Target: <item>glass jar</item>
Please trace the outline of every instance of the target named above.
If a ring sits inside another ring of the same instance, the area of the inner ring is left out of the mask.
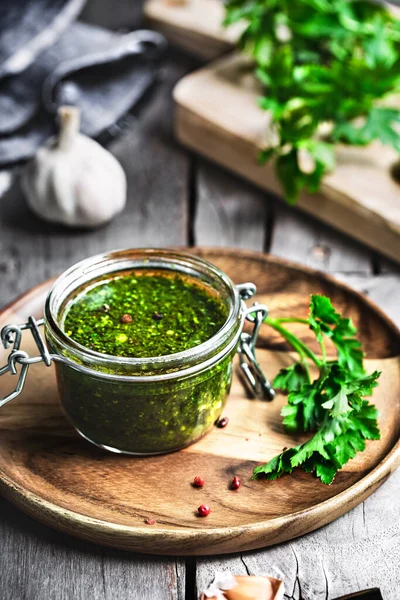
[[[242,367],[251,385],[262,382],[262,375],[254,356],[254,339],[260,324],[266,313],[266,307],[258,305],[248,309],[243,301],[254,293],[256,287],[251,284],[235,286],[229,277],[212,264],[196,256],[177,251],[148,249],[133,249],[116,251],[87,259],[73,266],[57,279],[47,297],[43,322],[37,323],[31,317],[28,323],[19,329],[30,329],[38,345],[40,356],[31,358],[19,349],[21,334],[17,326],[8,326],[2,330],[2,342],[14,345],[8,364],[0,373],[16,370],[17,364],[21,365],[20,378],[23,386],[29,364],[42,360],[47,364],[55,363],[60,401],[67,416],[75,428],[85,439],[109,451],[138,455],[148,455],[170,452],[194,443],[211,429],[223,410],[232,380],[232,360],[239,347]],[[61,327],[67,304],[86,288],[100,279],[133,270],[168,271],[192,278],[213,291],[226,307],[226,321],[216,334],[203,343],[184,351],[168,355],[145,358],[131,358],[102,354],[81,345],[67,335]],[[245,317],[254,323],[254,336],[242,332]],[[44,323],[47,348],[41,337],[37,325]],[[271,396],[272,391],[264,377],[264,387]],[[0,404],[12,399],[21,390],[17,390]]]

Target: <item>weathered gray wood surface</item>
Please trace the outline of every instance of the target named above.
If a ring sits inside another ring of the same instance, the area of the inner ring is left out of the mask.
[[[86,256],[119,247],[185,245],[188,241],[188,185],[190,160],[186,152],[177,146],[172,135],[171,88],[192,67],[191,60],[172,52],[166,64],[163,80],[152,99],[124,135],[110,146],[123,165],[127,174],[129,190],[126,210],[110,225],[95,232],[71,232],[40,222],[26,209],[19,187],[15,187],[0,201],[0,306],[4,304],[33,285],[60,272],[70,265]],[[133,556],[87,545],[55,533],[25,517],[4,501],[0,499],[0,600],[135,600],[183,600],[185,596],[185,560]],[[138,26],[141,18],[140,3],[102,0],[88,4],[85,17],[99,24],[122,28]]]
[[[0,501],[0,599],[5,600],[131,600],[139,599],[152,600],[183,600],[185,596],[185,561],[159,557],[132,556],[127,553],[105,549],[71,539],[35,522],[4,501]]]
[[[345,594],[373,587],[380,587],[385,600],[398,600],[400,584],[400,508],[397,501],[400,491],[400,472],[397,472],[380,490],[351,512],[320,530],[291,542],[261,551],[246,553],[231,557],[202,558],[197,560],[196,577],[199,593],[210,583],[215,570],[229,570],[236,574],[285,575],[285,600],[331,600]],[[194,239],[198,243],[214,243],[220,245],[235,245],[230,232],[234,232],[238,239],[245,239],[248,247],[269,251],[274,254],[334,274],[366,293],[396,321],[400,324],[400,274],[396,266],[383,261],[355,242],[338,234],[322,224],[284,206],[274,199],[265,197],[260,205],[260,193],[245,185],[246,207],[251,205],[258,218],[258,224],[251,239],[247,237],[246,228],[255,226],[250,212],[245,210],[233,192],[229,197],[229,175],[206,165],[197,180],[197,204]],[[210,213],[218,216],[218,225],[207,226]],[[212,175],[212,181],[204,177],[205,172]],[[267,226],[266,235],[262,237],[261,230]],[[239,182],[239,191],[244,184]]]
[[[287,207],[237,178],[179,148],[173,140],[170,92],[174,82],[195,65],[182,54],[171,51],[165,73],[165,79],[154,97],[124,135],[112,147],[128,174],[129,192],[127,211],[106,228],[92,233],[73,233],[47,226],[34,218],[26,209],[19,190],[15,188],[0,203],[0,304],[4,304],[36,283],[59,272],[82,257],[116,247],[131,246],[201,245],[236,246],[266,251],[335,274],[365,292],[400,323],[400,270],[349,239]],[[400,585],[400,475],[399,471],[367,501],[345,516],[317,532],[277,547],[230,557],[181,560],[161,559],[116,552],[82,543],[52,531],[24,516],[0,499],[0,600],[74,600],[87,599],[194,600],[212,578],[215,568],[228,569],[238,574],[285,574],[287,600],[331,600],[343,594],[369,587],[380,586],[385,600],[398,600]],[[140,23],[141,3],[130,0],[90,0],[83,17],[92,22],[120,29],[132,28]]]
[[[249,184],[214,165],[200,158],[196,160],[194,201],[196,206],[194,221],[194,241],[196,245],[223,246],[230,246],[246,248],[257,250],[262,250],[267,246],[270,229],[268,205],[265,201],[265,194],[249,185]]]

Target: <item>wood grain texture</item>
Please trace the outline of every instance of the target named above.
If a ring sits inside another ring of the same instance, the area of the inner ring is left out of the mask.
[[[282,204],[276,197],[263,191],[223,169],[200,158],[196,162],[195,192],[196,206],[194,224],[194,240],[196,245],[231,246],[259,250],[267,249],[274,255],[301,263],[316,269],[334,274],[341,273],[372,275],[372,253],[359,243],[325,225],[296,209]]]
[[[166,558],[149,557],[114,551],[72,539],[32,520],[4,500],[0,500],[0,537],[2,550],[0,554],[0,597],[4,600],[132,600],[137,598],[148,600],[185,600],[185,565],[183,560],[173,560]]]
[[[379,262],[379,272],[382,273],[395,273],[399,275],[400,275],[400,266],[397,262],[391,261],[385,258],[382,258]]]
[[[400,555],[398,542],[400,535],[400,508],[396,500],[400,486],[400,471],[397,471],[386,483],[369,498],[343,517],[317,531],[290,542],[278,545],[260,552],[249,552],[232,557],[199,558],[197,562],[197,588],[199,593],[207,587],[212,579],[215,570],[228,570],[236,574],[267,575],[283,579],[285,587],[285,600],[333,600],[343,595],[370,588],[379,587],[385,600],[398,600],[398,592],[400,584]]]
[[[346,273],[358,273],[367,276],[372,275],[372,252],[356,241],[335,231],[330,227],[295,209],[276,202],[274,210],[273,225],[269,250],[273,254],[289,260],[293,260],[319,270],[333,274]]]
[[[300,315],[307,310],[306,296],[312,291],[329,292],[335,304],[358,323],[367,320],[369,326],[360,328],[368,355],[367,370],[378,368],[384,372],[374,400],[382,412],[381,422],[382,440],[373,443],[341,472],[331,486],[324,486],[312,476],[299,472],[274,482],[250,481],[253,466],[270,459],[284,447],[299,442],[283,432],[279,413],[285,400],[282,396],[272,403],[246,399],[241,385],[236,378],[225,412],[230,418],[230,426],[224,430],[216,429],[196,444],[179,453],[139,459],[108,454],[93,447],[79,438],[64,417],[59,406],[53,373],[40,365],[31,366],[26,391],[3,408],[0,415],[0,486],[4,495],[29,514],[56,528],[96,543],[149,553],[214,554],[270,545],[301,535],[328,522],[361,502],[386,480],[400,458],[398,439],[400,430],[399,403],[400,374],[399,369],[400,339],[398,332],[382,314],[360,296],[320,274],[256,253],[200,249],[197,253],[211,260],[236,280],[255,280],[259,290],[258,300],[269,302],[272,314],[284,315],[293,310]],[[281,344],[265,329],[261,332],[259,358],[264,369],[272,375],[291,359],[289,354],[277,351]],[[1,317],[2,323],[24,319],[37,305],[37,295],[44,295],[43,285],[12,305]],[[197,505],[204,502],[212,505],[212,514],[207,520],[196,518]],[[239,494],[229,490],[229,481],[235,473],[245,482]],[[203,491],[192,488],[190,482],[200,472],[209,483]],[[173,486],[159,486],[166,472]],[[157,519],[157,525],[148,526],[143,521],[148,516]],[[32,342],[27,338],[23,347],[32,352]],[[2,394],[5,383],[1,381]]]
[[[224,4],[219,0],[148,0],[144,7],[144,13],[150,26],[160,31],[174,44],[181,47],[199,57],[208,60],[215,58],[230,49],[241,31],[241,26],[233,26],[226,30],[222,25],[224,14]]]
[[[266,200],[265,193],[250,185],[239,178],[202,159],[198,159],[197,163],[195,187],[196,203],[196,209],[194,223],[194,240],[196,245],[228,246],[260,250],[265,248],[269,234],[268,222],[270,213],[270,208]]]
[[[400,275],[394,273],[390,274],[386,273],[374,276],[366,276],[362,274],[348,274],[339,274],[340,279],[372,299],[377,304],[382,307],[391,319],[398,324],[400,324],[400,304],[399,300],[400,290]]]
[[[260,90],[253,79],[251,66],[247,59],[238,55],[231,55],[181,80],[174,91],[176,106],[176,133],[179,140],[192,149],[237,173],[263,188],[279,195],[281,191],[271,163],[261,167],[257,161],[259,151],[267,145],[269,115],[258,107],[257,100]],[[395,260],[400,260],[400,186],[391,178],[390,169],[398,158],[395,151],[378,143],[374,143],[365,148],[337,146],[337,163],[335,171],[325,177],[320,193],[314,194],[303,193],[298,202],[298,207]],[[380,200],[385,197],[385,204]]]

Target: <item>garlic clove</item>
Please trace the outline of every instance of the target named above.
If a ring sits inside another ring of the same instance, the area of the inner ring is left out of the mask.
[[[201,597],[208,600],[283,600],[284,592],[284,585],[282,580],[266,576],[234,576],[229,572],[222,572],[216,571],[214,581],[202,595]]]
[[[270,578],[259,576],[235,576],[238,586],[226,592],[224,592],[227,600],[276,600],[283,597],[283,589],[282,582]]]
[[[52,138],[38,150],[34,158],[26,164],[22,177],[22,187],[28,204],[34,213],[45,220],[73,227],[95,228],[108,222],[125,207],[127,191],[126,177],[121,165],[114,156],[92,139],[79,133],[79,108],[69,106],[59,108],[60,124],[60,132],[56,138]]]

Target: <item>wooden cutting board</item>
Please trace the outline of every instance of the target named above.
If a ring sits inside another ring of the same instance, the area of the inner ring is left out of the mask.
[[[236,43],[245,25],[236,24],[227,28],[222,25],[225,13],[223,0],[146,0],[144,7],[144,14],[149,25],[162,32],[170,42],[201,58],[208,60],[219,56],[233,47]],[[391,11],[400,19],[400,7],[396,6],[394,1],[388,4]]]
[[[144,5],[144,12],[146,19],[151,26],[164,34],[168,40],[195,55],[207,60],[215,58],[233,47],[240,34],[242,26],[233,26],[228,29],[223,27],[224,5],[221,0],[148,0]]]
[[[273,482],[251,480],[253,468],[303,438],[290,436],[283,431],[279,412],[286,398],[280,396],[271,403],[247,398],[236,375],[225,413],[231,419],[225,429],[215,429],[198,443],[182,451],[158,457],[137,458],[110,454],[91,445],[79,437],[62,413],[58,400],[53,370],[40,364],[31,367],[23,394],[0,409],[0,493],[34,518],[74,536],[112,547],[155,554],[206,555],[242,551],[278,543],[311,531],[331,521],[360,503],[384,482],[400,462],[400,332],[368,299],[340,283],[315,271],[260,254],[234,250],[192,250],[215,263],[237,282],[254,281],[258,287],[257,300],[268,303],[272,316],[307,315],[308,294],[318,292],[328,294],[338,308],[353,318],[358,327],[367,355],[367,370],[382,369],[381,380],[373,399],[380,410],[381,440],[372,442],[338,474],[331,486],[325,486],[310,474],[299,471]],[[48,282],[33,289],[1,312],[0,323],[24,322],[30,314],[40,318],[49,286]],[[272,377],[280,367],[292,361],[289,350],[278,336],[263,325],[258,353],[263,368]],[[201,503],[209,504],[213,512],[206,518],[199,518],[195,512]],[[197,474],[204,477],[207,485],[202,489],[194,489],[190,483]],[[229,490],[229,483],[235,474],[242,479],[242,487],[237,491]],[[0,397],[15,383],[3,376],[0,380]],[[23,346],[29,353],[35,350],[26,332]],[[304,341],[311,341],[309,330],[300,326]],[[153,526],[145,523],[147,516],[158,521]],[[0,365],[4,364],[6,352],[1,351]]]
[[[257,161],[260,150],[268,145],[269,114],[258,107],[257,99],[262,93],[252,73],[252,65],[248,59],[239,54],[231,54],[184,78],[175,86],[174,95],[176,108],[175,129],[177,137],[183,144],[267,190],[281,196],[281,187],[275,176],[272,163],[262,166]],[[342,231],[392,259],[400,261],[400,184],[395,181],[392,175],[392,168],[399,160],[399,156],[394,149],[376,142],[365,148],[337,145],[337,165],[335,171],[325,177],[320,192],[316,194],[303,193],[298,201],[299,208]]]
[[[281,187],[275,176],[272,163],[261,167],[257,161],[260,150],[268,145],[269,115],[258,107],[257,99],[263,92],[252,75],[253,67],[247,57],[231,54],[184,78],[177,86],[174,92],[176,111],[175,129],[177,137],[183,144],[267,190],[281,196]],[[400,261],[400,184],[393,179],[392,170],[400,158],[394,150],[379,143],[375,143],[366,148],[338,146],[336,170],[325,178],[320,193],[312,195],[304,192],[298,202],[300,208],[396,261]],[[202,58],[212,59],[234,47],[242,29],[241,25],[224,29],[221,24],[224,16],[223,3],[218,0],[149,0],[145,5],[145,14],[151,25],[166,34],[170,40]],[[400,8],[390,7],[400,16]]]

